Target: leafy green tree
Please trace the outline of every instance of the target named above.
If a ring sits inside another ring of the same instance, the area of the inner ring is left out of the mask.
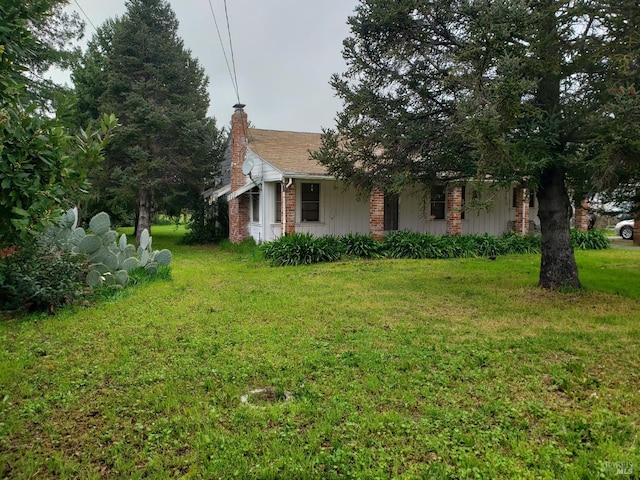
[[[209,99],[207,91],[208,80],[197,60],[193,58],[177,34],[178,22],[168,3],[163,0],[129,0],[127,4],[127,11],[122,17],[108,22],[99,28],[80,64],[74,69],[73,78],[77,92],[80,115],[93,117],[103,111],[115,111],[123,125],[106,150],[106,159],[103,170],[97,173],[95,183],[99,188],[101,196],[127,199],[134,198],[137,206],[137,233],[150,228],[152,205],[160,205],[168,192],[178,201],[203,182],[215,167],[220,151],[221,137],[214,120],[207,117]]]
[[[87,172],[100,161],[102,148],[107,135],[117,122],[114,116],[102,117],[102,130],[86,131],[80,129],[75,133],[68,130],[60,119],[43,113],[41,101],[43,90],[34,88],[26,70],[47,67],[65,57],[61,52],[56,53],[54,39],[62,40],[69,38],[64,28],[56,35],[47,22],[66,2],[52,0],[28,1],[9,0],[0,5],[0,247],[27,242],[31,234],[42,230],[50,218],[57,217],[76,195],[87,188]]]
[[[396,191],[413,182],[429,187],[439,182],[489,177],[499,186],[519,182],[536,191],[542,234],[541,287],[581,287],[570,241],[571,194],[576,201],[589,192],[601,191],[639,182],[640,124],[640,100],[635,89],[638,84],[640,36],[640,7],[636,0],[497,0],[361,0],[349,22],[352,35],[344,41],[343,55],[349,68],[343,75],[333,75],[331,83],[345,107],[337,116],[337,128],[325,132],[322,148],[313,155],[335,175],[366,190],[374,186]]]

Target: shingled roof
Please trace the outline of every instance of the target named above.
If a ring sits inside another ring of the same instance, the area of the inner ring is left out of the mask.
[[[319,149],[321,144],[321,133],[309,133],[269,130],[250,128],[248,134],[248,147],[256,154],[279,170],[286,174],[309,175],[328,175],[326,168],[310,158],[310,152]]]

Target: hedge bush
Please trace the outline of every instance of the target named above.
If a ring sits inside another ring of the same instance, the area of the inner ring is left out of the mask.
[[[18,249],[16,254],[0,261],[0,310],[8,310],[25,309],[30,311],[41,310],[51,312],[64,304],[71,303],[79,299],[85,294],[86,287],[84,283],[86,275],[87,263],[86,255],[73,253],[63,250],[53,245],[46,245],[34,240]]]
[[[520,236],[510,231],[498,237],[487,235],[469,235],[443,236],[407,231],[395,231],[390,233],[383,242],[378,242],[369,235],[361,234],[350,234],[339,237],[315,237],[311,234],[294,233],[266,243],[261,246],[265,258],[274,265],[296,265],[335,261],[345,257],[370,258],[446,259],[455,258],[490,257],[511,254],[533,254],[541,252],[541,237],[537,235]],[[580,232],[572,229],[571,236],[573,247],[577,249],[601,249],[609,247],[609,241],[601,231]]]
[[[610,239],[606,237],[603,231],[599,230],[588,230],[586,233],[575,229],[571,231],[571,238],[574,249],[587,250],[600,250],[609,248],[611,245]]]

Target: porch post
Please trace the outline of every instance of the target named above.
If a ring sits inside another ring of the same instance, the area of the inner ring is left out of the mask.
[[[370,199],[370,210],[369,214],[370,218],[370,234],[376,241],[384,241],[384,193],[379,187],[374,187],[371,192]]]
[[[282,235],[295,233],[296,229],[295,215],[296,211],[296,184],[294,179],[283,179],[282,202],[281,210],[282,226]]]
[[[589,222],[589,205],[588,200],[586,197],[581,200],[580,206],[576,205],[575,209],[574,220],[574,228],[582,232],[586,232],[588,230]]]
[[[450,236],[457,235],[461,235],[462,231],[462,187],[458,186],[455,186],[447,189],[446,216],[446,235]]]
[[[527,189],[521,185],[515,188],[515,208],[516,208],[514,229],[516,234],[526,236],[529,232],[529,205],[527,193]]]

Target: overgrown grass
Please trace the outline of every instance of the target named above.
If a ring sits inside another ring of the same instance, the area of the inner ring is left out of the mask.
[[[578,251],[576,255],[585,291],[571,293],[547,292],[536,289],[539,259],[536,254],[448,260],[354,260],[297,267],[271,268],[262,261],[254,246],[179,246],[180,232],[169,226],[153,229],[154,248],[170,248],[174,254],[170,279],[140,285],[116,302],[0,323],[0,478],[599,478],[640,471],[638,444],[640,400],[640,252],[635,250]]]

